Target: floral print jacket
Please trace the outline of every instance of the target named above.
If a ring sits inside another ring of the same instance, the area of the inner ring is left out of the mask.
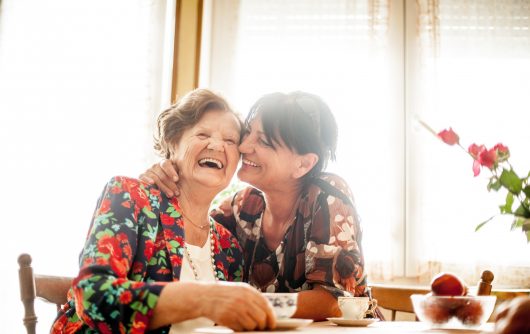
[[[177,198],[168,199],[157,188],[135,179],[123,177],[114,177],[108,183],[99,199],[90,227],[85,245],[80,256],[80,270],[69,293],[69,300],[62,308],[52,327],[51,333],[142,333],[147,332],[148,325],[159,296],[165,283],[179,280],[184,250],[184,227]],[[212,236],[214,243],[215,276],[220,280],[237,281],[242,280],[242,256],[241,249],[236,239],[221,225],[214,223],[214,232]],[[168,333],[169,326],[152,331],[154,333]]]
[[[349,186],[343,179],[336,175],[328,173],[322,173],[317,177],[309,180],[301,192],[301,197],[296,210],[295,220],[287,231],[283,240],[276,250],[270,250],[264,241],[262,232],[261,223],[266,204],[262,192],[249,186],[222,203],[212,214],[215,219],[229,229],[238,239],[243,248],[244,256],[244,280],[263,291],[272,292],[293,292],[312,289],[316,285],[320,285],[335,296],[351,295],[360,296],[367,295],[366,287],[367,283],[364,267],[364,259],[362,249],[362,231]]]

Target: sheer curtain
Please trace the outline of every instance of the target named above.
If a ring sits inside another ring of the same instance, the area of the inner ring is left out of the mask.
[[[201,84],[223,92],[242,114],[246,113],[254,101],[264,94],[276,91],[304,90],[321,96],[331,106],[339,125],[339,139],[338,162],[329,169],[345,177],[352,188],[363,223],[364,235],[363,245],[371,271],[371,276],[380,278],[403,274],[403,196],[404,151],[402,82],[398,80],[402,67],[395,64],[402,61],[398,39],[390,40],[390,27],[396,23],[391,20],[390,1],[361,1],[333,0],[307,1],[303,0],[283,1],[238,0],[240,1],[212,1],[211,56],[207,66],[210,75]]]
[[[152,136],[155,116],[168,99],[163,94],[162,70],[164,66],[164,46],[166,38],[166,14],[174,15],[174,1],[73,1],[63,0],[39,1],[35,0],[17,1],[3,0],[1,4],[0,31],[0,143],[2,187],[1,197],[3,238],[0,244],[2,258],[1,299],[2,329],[6,332],[22,332],[22,305],[19,299],[16,258],[20,252],[29,252],[33,257],[35,270],[41,274],[76,275],[77,261],[97,198],[108,179],[114,175],[136,176],[152,162]],[[37,305],[37,312],[40,316],[37,331],[47,332],[55,314],[54,307]]]
[[[474,285],[483,269],[495,271],[497,286],[530,286],[530,250],[522,233],[509,230],[510,223],[497,218],[476,233],[474,227],[498,211],[502,198],[486,191],[487,171],[473,179],[470,158],[455,148],[444,145],[417,123],[421,119],[437,130],[451,126],[460,134],[464,146],[476,142],[491,146],[499,142],[508,145],[512,153],[511,161],[518,173],[529,173],[530,159],[525,150],[529,144],[530,100],[526,91],[530,85],[529,29],[529,4],[525,1],[459,1],[455,0],[383,1],[353,1],[339,0],[287,1],[231,0],[211,3],[211,29],[204,30],[211,39],[208,50],[210,56],[202,74],[202,84],[223,92],[244,115],[258,96],[274,91],[306,90],[322,96],[330,105],[338,120],[340,128],[338,162],[330,168],[345,178],[352,188],[363,223],[367,270],[372,281],[400,280],[404,277],[426,284],[434,274],[443,270],[454,271]]]
[[[478,178],[473,177],[470,158],[457,148],[444,145],[414,122],[419,118],[438,130],[451,126],[460,136],[460,142],[467,148],[471,143],[484,144],[489,148],[500,141],[511,149],[511,164],[520,175],[525,175],[530,169],[530,158],[528,154],[530,114],[530,98],[527,91],[530,86],[530,5],[527,1],[509,0],[493,1],[421,0],[419,4],[418,36],[420,60],[418,69],[421,86],[415,96],[410,141],[412,154],[410,190],[413,194],[410,204],[411,248],[408,266],[409,273],[418,273],[425,278],[444,269],[459,272],[470,282],[476,282],[482,269],[494,270],[497,285],[530,286],[530,248],[521,230],[510,232],[510,217],[498,217],[475,233],[475,226],[498,212],[498,206],[503,203],[505,194],[487,193],[489,170],[483,170]]]

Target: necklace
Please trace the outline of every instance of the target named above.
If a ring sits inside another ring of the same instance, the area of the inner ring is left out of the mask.
[[[184,218],[194,226],[201,229],[205,229],[206,227],[210,225],[210,223],[209,222],[203,225],[199,225],[195,223],[185,215],[183,214],[185,213],[181,212],[180,213],[182,216]]]
[[[212,219],[209,223],[210,227],[208,234],[208,236],[210,240],[210,257],[213,274],[215,281],[218,281],[218,278],[216,274],[216,269],[214,255],[214,248],[215,250],[213,237],[214,225]],[[185,254],[187,258],[193,273],[195,280],[198,281],[200,280],[197,267],[195,263],[194,263],[189,251],[187,243],[185,241],[184,246],[184,248]]]

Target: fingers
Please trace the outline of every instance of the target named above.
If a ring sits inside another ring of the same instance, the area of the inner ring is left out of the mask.
[[[176,169],[171,160],[167,159],[163,160],[162,160],[159,164],[162,169],[166,175],[170,178],[171,181],[175,183],[177,182],[179,178]]]
[[[172,197],[179,194],[178,187],[175,181],[178,181],[178,177],[177,173],[170,160],[167,159],[153,165],[145,172],[140,175],[141,180],[150,184],[156,184],[161,191],[165,193],[168,197]]]

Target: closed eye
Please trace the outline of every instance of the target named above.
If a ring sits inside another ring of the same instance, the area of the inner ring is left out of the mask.
[[[265,139],[263,138],[259,138],[259,143],[264,146],[269,147],[271,147],[272,149],[273,145]]]
[[[209,138],[209,135],[208,135],[204,133],[200,133],[196,135],[198,136],[197,137],[201,139],[205,139]]]
[[[227,138],[229,139],[225,139],[225,142],[229,144],[230,145],[232,145],[239,144],[239,140],[236,140],[232,138]]]

